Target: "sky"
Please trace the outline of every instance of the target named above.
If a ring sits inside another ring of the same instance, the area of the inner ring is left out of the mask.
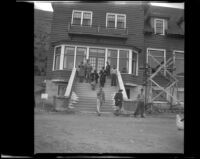
[[[53,10],[51,5],[52,4],[48,2],[44,2],[40,1],[42,2],[36,1],[34,2],[33,0],[36,9],[44,10],[46,11],[50,11],[52,12]],[[180,8],[184,9],[184,3],[151,3],[151,5],[158,6],[168,7],[175,8]]]

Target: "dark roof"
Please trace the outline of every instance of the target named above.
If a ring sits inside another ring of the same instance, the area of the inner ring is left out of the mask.
[[[182,9],[172,8],[162,7],[154,6],[150,6],[149,10],[148,11],[145,16],[145,23],[144,32],[147,33],[153,33],[153,29],[150,27],[150,23],[149,19],[152,17],[163,18],[168,20],[168,30],[165,32],[169,35],[179,35],[183,36],[184,34],[184,32],[180,26],[180,24],[183,20],[184,22],[184,10]]]

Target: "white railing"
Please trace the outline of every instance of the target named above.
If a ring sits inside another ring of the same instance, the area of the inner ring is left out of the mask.
[[[64,97],[65,96],[66,98],[70,97],[71,90],[73,85],[73,83],[76,73],[76,68],[73,68],[72,71],[70,78],[68,82],[68,83]]]
[[[121,75],[121,74],[119,70],[117,70],[117,76],[118,80],[119,88],[123,90],[122,95],[123,93],[123,98],[124,100],[128,100],[128,99],[124,85]]]

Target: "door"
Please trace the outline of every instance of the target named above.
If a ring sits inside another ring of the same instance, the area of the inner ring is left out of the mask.
[[[105,66],[105,49],[91,48],[89,52],[89,61],[93,68],[94,69],[98,71],[96,72],[99,72],[103,66],[104,68]]]

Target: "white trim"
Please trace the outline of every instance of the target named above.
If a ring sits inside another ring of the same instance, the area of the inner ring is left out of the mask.
[[[90,26],[92,26],[92,24],[93,12],[92,11],[78,10],[73,10],[72,13],[71,21],[71,25],[73,25],[73,18],[74,12],[81,12],[81,24],[80,24],[82,27],[83,19],[83,14],[86,13],[90,13],[91,14],[91,18],[90,21],[91,19],[89,27]]]
[[[139,66],[139,54],[140,53],[136,52],[137,56],[137,65],[136,72],[136,76],[138,76]]]
[[[108,55],[107,51],[108,53],[108,48],[106,48],[105,51],[105,69],[106,67],[106,63],[108,59],[107,55]]]
[[[119,70],[119,55],[120,49],[117,49],[117,70]]]
[[[129,74],[133,73],[132,72],[132,50],[129,50]]]
[[[64,60],[63,62],[64,58],[64,53],[65,49],[64,45],[62,45],[61,50],[60,63],[60,70],[63,70],[63,66]]]
[[[106,29],[108,25],[107,26],[108,22],[107,24],[108,20],[108,15],[114,15],[115,17],[115,27],[113,28],[118,29],[126,29],[126,14],[112,13],[106,13]],[[124,16],[125,17],[124,28],[117,28],[117,18],[118,14],[120,16]]]
[[[58,45],[54,47],[54,52],[53,65],[52,71],[57,71],[54,69],[55,61],[55,52],[57,47],[61,47],[62,50],[62,45]],[[60,56],[61,56],[61,55],[60,54]]]
[[[159,21],[157,20],[162,21],[163,25],[163,33],[158,35],[165,35],[165,19],[155,18],[154,19],[154,33],[157,34],[156,29],[156,21]]]

